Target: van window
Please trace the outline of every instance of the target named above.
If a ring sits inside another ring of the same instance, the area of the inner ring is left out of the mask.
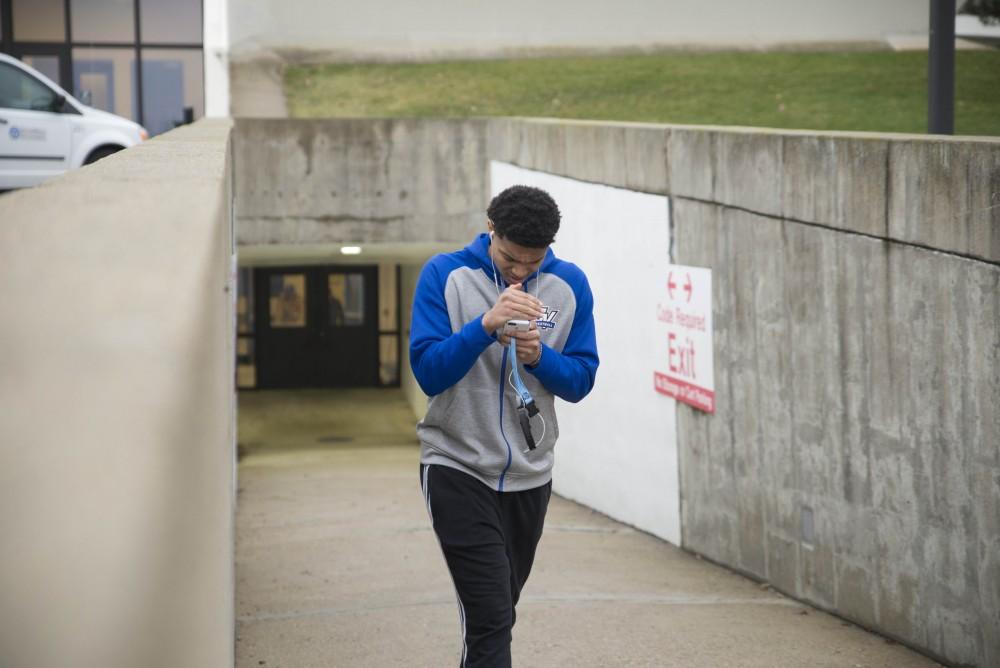
[[[18,109],[47,111],[52,110],[57,96],[53,91],[33,77],[19,69],[5,63],[0,63],[0,107]]]

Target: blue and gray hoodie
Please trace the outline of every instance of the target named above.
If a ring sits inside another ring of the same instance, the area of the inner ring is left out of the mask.
[[[544,485],[551,479],[554,446],[559,433],[553,397],[576,403],[591,391],[599,362],[592,311],[593,299],[585,274],[574,264],[560,260],[549,249],[538,271],[523,282],[524,290],[538,295],[546,310],[538,323],[543,349],[537,368],[519,367],[520,377],[534,398],[545,424],[544,439],[528,452],[517,416],[518,397],[508,380],[514,358],[482,324],[482,317],[496,302],[499,290],[507,288],[500,273],[494,273],[488,252],[491,237],[483,233],[463,250],[435,256],[422,269],[414,299],[410,338],[410,359],[413,372],[423,391],[430,397],[426,416],[417,426],[422,463],[447,466],[466,472],[497,491],[520,491]],[[542,435],[537,416],[531,419],[536,440]]]

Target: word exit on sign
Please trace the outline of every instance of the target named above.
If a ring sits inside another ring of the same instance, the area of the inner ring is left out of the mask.
[[[710,269],[669,264],[656,311],[656,321],[659,332],[654,363],[654,388],[658,392],[709,413],[715,413],[712,311],[712,282]]]

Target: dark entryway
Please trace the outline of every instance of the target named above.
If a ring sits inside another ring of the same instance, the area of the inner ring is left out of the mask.
[[[363,387],[379,385],[378,271],[376,266],[258,268],[254,272],[255,348],[257,388],[274,388]]]

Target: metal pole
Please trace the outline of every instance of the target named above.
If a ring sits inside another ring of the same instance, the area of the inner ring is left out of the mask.
[[[928,73],[928,133],[933,134],[954,134],[955,48],[955,32],[956,0],[930,0],[929,68]]]

